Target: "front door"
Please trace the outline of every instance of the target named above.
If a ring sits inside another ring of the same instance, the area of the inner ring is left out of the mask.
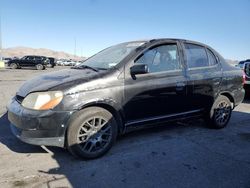
[[[22,62],[22,66],[25,67],[32,67],[33,66],[34,58],[33,56],[25,56],[27,57],[23,58]]]
[[[172,43],[168,44],[163,44],[153,47],[152,47],[142,54],[140,58],[133,62],[131,66],[136,63],[147,64],[149,69],[149,73],[139,75],[135,75],[133,78],[130,74],[126,74],[125,81],[125,99],[124,110],[126,118],[128,124],[132,122],[141,121],[154,120],[166,118],[170,116],[187,111],[185,104],[186,102],[186,78],[184,74],[183,68],[177,43]]]

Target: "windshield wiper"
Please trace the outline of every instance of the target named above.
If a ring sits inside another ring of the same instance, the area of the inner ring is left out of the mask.
[[[71,67],[71,69],[90,69],[96,72],[99,72],[99,70],[95,68],[85,65],[79,65],[77,66]]]

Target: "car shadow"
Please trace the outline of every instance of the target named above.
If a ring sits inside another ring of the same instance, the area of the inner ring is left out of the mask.
[[[0,142],[9,148],[11,151],[19,153],[44,153],[45,151],[39,146],[35,146],[24,143],[19,140],[13,135],[9,126],[10,122],[8,121],[7,112],[0,117]]]
[[[200,128],[205,130],[208,128],[202,123],[204,122],[196,119],[195,123],[185,122],[168,123],[168,125],[164,124],[159,124],[155,127],[150,127],[141,129],[137,129],[134,131],[129,132],[124,135],[118,137],[115,146],[106,154],[100,158],[90,160],[82,159],[73,156],[66,150],[61,148],[51,147],[46,148],[53,153],[52,158],[57,161],[59,167],[49,169],[48,171],[38,171],[41,173],[52,175],[60,174],[64,176],[70,186],[75,187],[85,187],[80,185],[83,180],[85,181],[90,180],[89,183],[93,185],[89,187],[102,187],[105,183],[110,178],[112,173],[116,174],[117,168],[123,167],[123,157],[127,155],[131,152],[125,150],[130,146],[135,144],[135,148],[139,146],[141,141],[150,140],[166,140],[171,139],[171,132],[174,131],[178,135],[185,134],[185,130],[190,129]],[[109,168],[105,170],[110,170],[110,176],[105,174],[101,180],[97,177],[98,172],[98,168],[104,169],[107,168],[107,164]],[[53,187],[59,183],[61,186],[60,182],[64,182],[62,178],[47,181],[47,187]],[[110,182],[110,185],[103,187],[114,187],[115,183],[117,186],[121,183],[126,184],[126,177],[124,177],[117,181],[119,182]],[[154,157],[158,153],[150,148],[144,151]],[[135,168],[140,168],[140,164],[132,160],[131,163]],[[166,153],[162,151],[162,155],[166,156]],[[140,153],[138,150],[138,154]]]
[[[15,71],[22,70],[20,71],[34,70],[38,70],[34,67],[25,67],[14,69],[13,69],[9,67],[5,67],[6,70],[11,70]]]
[[[137,161],[136,155],[140,156],[148,153],[152,159],[159,156],[164,157],[167,155],[167,151],[158,151],[152,150],[152,147],[140,149],[141,145],[146,143],[150,144],[156,140],[170,140],[170,144],[173,137],[181,137],[190,133],[191,134],[198,129],[199,133],[203,131],[205,135],[209,130],[214,131],[208,128],[202,120],[194,120],[171,123],[160,125],[156,127],[143,129],[131,132],[119,137],[115,146],[107,154],[100,158],[93,160],[83,160],[76,158],[69,154],[65,149],[53,147],[46,147],[46,149],[39,146],[34,146],[23,143],[13,136],[9,127],[9,122],[7,118],[7,113],[6,113],[0,117],[0,142],[9,148],[11,151],[19,153],[42,153],[49,152],[54,153],[50,156],[58,163],[58,167],[49,169],[46,171],[42,170],[38,170],[38,173],[55,176],[58,175],[63,175],[63,177],[51,179],[46,182],[47,187],[62,187],[67,187],[65,182],[69,182],[68,186],[77,187],[83,187],[83,182],[88,182],[91,187],[110,187],[121,184],[125,187],[128,180],[126,177],[126,170],[128,170],[136,177],[138,169],[143,168],[147,169],[152,167],[144,161]],[[234,112],[233,117],[239,116],[242,121],[249,117],[249,114],[238,112]],[[156,165],[152,172],[157,169],[157,166],[161,165],[161,160],[151,160]],[[114,182],[106,183],[112,179],[112,175],[120,177]],[[134,154],[130,161],[131,152],[136,152],[134,148],[138,149],[138,154]],[[249,139],[250,135],[243,135],[244,139]],[[177,167],[180,171],[187,167]],[[171,160],[176,161],[170,158],[167,162],[171,163]],[[129,149],[132,145],[134,149]],[[153,175],[150,171],[149,174]],[[133,173],[133,167],[135,171]]]

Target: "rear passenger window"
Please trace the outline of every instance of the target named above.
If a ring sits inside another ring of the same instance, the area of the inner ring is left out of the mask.
[[[203,67],[209,66],[209,64],[206,51],[204,47],[198,45],[192,44],[190,44],[186,43],[185,45],[184,43],[185,49],[185,50],[187,61],[188,68],[192,68]]]
[[[209,61],[209,65],[212,66],[217,64],[217,62],[216,58],[212,52],[208,49],[207,48],[207,52]]]

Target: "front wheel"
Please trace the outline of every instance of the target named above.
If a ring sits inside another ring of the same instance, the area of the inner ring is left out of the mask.
[[[17,69],[18,67],[16,63],[11,63],[10,66],[11,69]]]
[[[112,146],[116,139],[117,135],[117,125],[115,119],[112,114],[108,111],[102,108],[98,107],[89,107],[78,112],[73,116],[75,117],[69,126],[67,133],[67,147],[70,152],[74,155],[78,157],[86,158],[87,159],[91,159],[99,157],[105,154]]]
[[[206,118],[208,124],[213,128],[214,128],[218,129],[223,128],[227,125],[229,121],[231,116],[232,108],[230,100],[225,96],[220,95],[215,101],[209,113]]]

